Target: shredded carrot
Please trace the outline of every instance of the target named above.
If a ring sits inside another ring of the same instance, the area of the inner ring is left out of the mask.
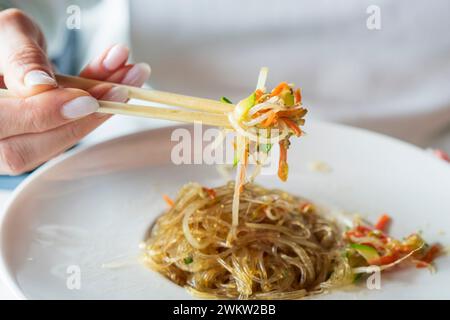
[[[264,94],[262,90],[258,89],[255,91],[255,97],[256,101],[258,101],[260,97]]]
[[[289,87],[287,82],[281,82],[278,86],[273,89],[270,95],[270,97],[276,96],[280,94],[284,89]]]
[[[263,128],[267,128],[268,127],[274,123],[277,117],[277,114],[273,111],[271,109],[270,114],[268,117],[261,125]]]
[[[295,104],[297,104],[301,103],[301,100],[302,98],[300,89],[298,89],[300,88],[296,89],[294,95],[295,93]]]
[[[288,173],[287,154],[287,149],[286,144],[284,140],[283,140],[279,142],[280,152],[279,164],[278,173],[280,180],[285,181],[287,180]]]
[[[387,226],[389,223],[391,219],[389,215],[385,214],[383,214],[379,219],[375,226],[375,229],[382,231],[385,231]]]
[[[297,137],[301,136],[302,132],[298,125],[295,122],[288,118],[282,118],[282,119],[287,125],[294,133]]]
[[[280,117],[286,117],[290,118],[297,117],[303,117],[307,112],[307,110],[302,108],[301,109],[285,110],[277,112],[277,115]]]
[[[387,255],[380,257],[380,258],[369,261],[369,264],[374,265],[384,265],[389,264],[395,262],[398,258],[398,254],[397,252],[393,252],[392,254]]]
[[[164,201],[168,204],[169,207],[173,207],[174,206],[174,202],[168,195],[164,194],[163,197]]]
[[[427,263],[430,263],[440,254],[441,250],[440,246],[435,244],[436,245],[431,246],[430,248],[425,255],[423,259],[420,260]]]

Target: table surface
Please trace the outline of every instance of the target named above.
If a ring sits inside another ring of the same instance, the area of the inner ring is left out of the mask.
[[[117,126],[114,125],[114,120],[110,121],[110,125],[104,126],[104,129],[97,133],[96,138],[90,139],[83,144],[91,144],[96,143],[118,136],[135,132],[144,129],[161,127],[167,125],[167,123],[163,121],[153,121],[152,125],[148,126],[148,122],[142,126],[137,126],[134,124],[130,126],[124,126],[122,121],[120,126],[120,130],[117,130]],[[448,130],[431,141],[430,142],[430,147],[443,149],[450,154],[450,130]],[[17,299],[9,288],[3,282],[0,274],[0,300],[9,299]],[[0,214],[2,214],[3,209],[8,199],[11,194],[12,190],[2,190],[0,185]],[[111,131],[111,127],[116,126],[115,131]],[[115,134],[111,136],[110,132],[115,132]]]

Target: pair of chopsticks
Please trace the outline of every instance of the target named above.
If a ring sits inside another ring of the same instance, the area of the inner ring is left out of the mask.
[[[148,89],[144,89],[125,85],[65,75],[55,75],[59,85],[66,87],[77,88],[85,90],[99,84],[110,84],[117,87],[124,87],[128,92],[128,98],[167,105],[181,108],[183,109],[174,109],[151,106],[144,106],[99,100],[100,107],[97,112],[111,114],[117,114],[151,118],[191,123],[198,122],[208,125],[227,128],[231,128],[227,118],[226,114],[234,109],[234,105],[229,104],[213,100]],[[0,96],[10,96],[10,93],[6,90],[0,89]]]

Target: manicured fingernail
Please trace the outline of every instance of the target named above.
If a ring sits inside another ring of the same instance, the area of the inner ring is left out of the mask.
[[[44,71],[40,70],[33,70],[29,72],[24,76],[24,83],[26,87],[31,87],[39,85],[46,85],[57,86],[57,81]]]
[[[84,96],[73,99],[62,106],[62,115],[67,119],[74,119],[82,117],[90,114],[96,111],[99,107],[98,101],[94,98],[89,96]]]
[[[120,87],[113,87],[105,94],[101,97],[101,100],[113,101],[118,102],[126,102],[128,99],[128,91],[126,88]]]
[[[135,65],[127,72],[127,73],[123,80],[122,81],[123,84],[125,84],[133,86],[140,86],[149,78],[151,71],[151,69],[149,65],[145,63],[139,63]]]
[[[118,44],[118,45],[113,46],[109,51],[103,61],[103,64],[106,69],[110,70],[114,70],[116,69],[124,63],[128,58],[129,51],[128,48],[127,48],[122,45]]]

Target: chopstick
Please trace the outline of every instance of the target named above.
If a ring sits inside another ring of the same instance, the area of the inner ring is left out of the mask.
[[[230,112],[234,110],[234,105],[229,104],[209,99],[194,97],[172,93],[149,89],[145,89],[119,84],[83,78],[74,76],[60,75],[56,75],[57,82],[65,87],[70,87],[79,88],[85,90],[95,85],[107,83],[115,86],[127,88],[129,94],[129,98],[164,104],[172,106],[176,106],[199,111],[205,111],[211,113],[219,113],[221,114]]]
[[[163,108],[150,106],[143,106],[99,100],[100,107],[97,112],[112,114],[116,114],[127,115],[157,119],[190,123],[198,122],[207,125],[228,128],[232,128],[226,116],[216,113],[212,113],[196,112],[174,109]]]
[[[56,78],[59,84],[65,87],[79,88],[85,90],[99,84],[110,84],[114,86],[126,88],[130,99],[131,98],[188,109],[196,111],[190,111],[151,106],[145,106],[99,100],[100,107],[97,112],[111,114],[117,114],[151,118],[191,123],[198,122],[208,125],[228,128],[232,128],[228,120],[226,114],[234,109],[234,105],[223,103],[218,101],[149,89],[145,89],[119,84],[95,80],[72,76],[57,74]],[[11,96],[8,90],[0,89],[0,96]]]
[[[175,109],[164,108],[151,106],[145,106],[99,100],[100,108],[96,111],[102,113],[126,115],[174,121],[190,123],[198,122],[207,125],[227,128],[231,128],[231,127],[225,114],[201,112],[197,112]],[[8,90],[0,89],[0,97],[10,97],[12,96]]]

